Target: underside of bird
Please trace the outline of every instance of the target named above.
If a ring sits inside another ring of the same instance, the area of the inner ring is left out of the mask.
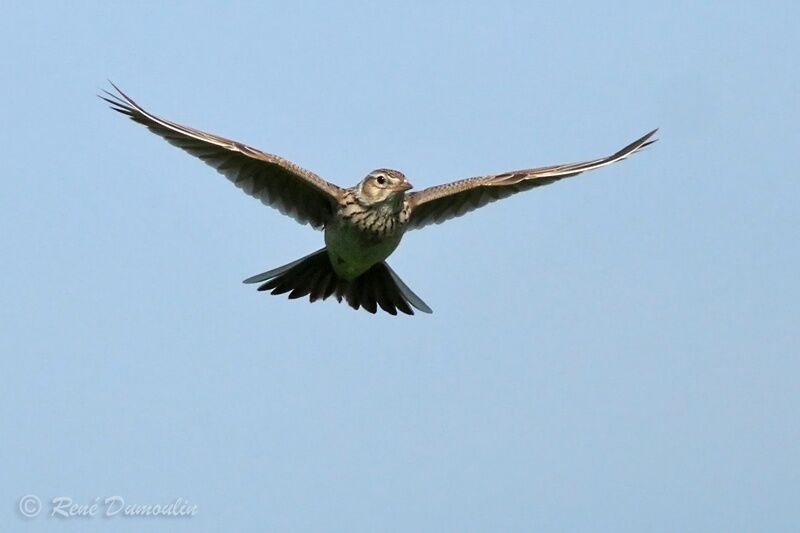
[[[334,296],[340,303],[343,299],[354,309],[362,308],[371,313],[376,313],[378,307],[395,316],[398,310],[409,315],[415,314],[413,308],[425,313],[433,313],[429,306],[409,288],[385,262],[378,263],[353,280],[346,280],[337,275],[331,263],[327,249],[324,248],[298,260],[280,267],[246,279],[244,283],[263,283],[257,290],[280,294],[289,293],[288,298],[295,299],[308,295],[311,302]]]
[[[353,187],[340,187],[280,156],[264,152],[239,142],[163,119],[145,110],[111,83],[117,93],[105,91],[100,97],[116,111],[143,125],[170,143],[207,163],[248,194],[300,222],[325,231],[326,248],[284,266],[250,278],[244,283],[262,283],[258,290],[279,294],[286,293],[293,299],[308,295],[311,302],[335,296],[338,301],[346,300],[351,307],[376,313],[378,307],[391,314],[414,314],[414,309],[428,313],[432,310],[409,289],[384,261],[394,251],[405,231],[443,222],[512,195],[621,161],[654,143],[655,129],[610,155],[590,160],[523,169],[462,179],[412,192],[410,184],[399,171],[377,168]],[[334,257],[336,268],[332,265],[330,257]]]

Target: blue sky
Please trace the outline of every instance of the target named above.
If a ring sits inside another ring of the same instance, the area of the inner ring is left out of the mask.
[[[558,3],[304,4],[187,2],[46,4],[8,4],[0,21],[3,183],[0,199],[0,305],[2,522],[9,531],[566,531],[795,531],[799,520],[798,388],[800,129],[797,3]],[[282,155],[340,184],[351,185],[376,166],[399,168],[418,189],[452,179],[606,155],[656,126],[661,142],[626,162],[514,197],[440,226],[409,233],[389,263],[434,310],[433,316],[372,316],[329,301],[315,304],[259,294],[240,280],[320,248],[323,236],[244,195],[214,171],[106,108],[95,96],[111,78],[147,108],[166,117]],[[132,504],[160,504],[182,498],[198,506],[192,518],[50,518],[50,499],[62,495],[84,504],[116,494]],[[28,493],[44,502],[41,515],[25,520],[16,508]]]

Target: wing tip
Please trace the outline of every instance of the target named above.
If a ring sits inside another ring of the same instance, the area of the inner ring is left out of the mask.
[[[657,127],[646,134],[639,139],[633,144],[637,145],[634,151],[638,151],[643,149],[655,143],[660,139],[656,138],[653,138],[660,128]]]

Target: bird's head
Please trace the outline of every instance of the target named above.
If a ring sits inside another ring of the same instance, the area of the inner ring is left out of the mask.
[[[388,169],[377,169],[369,173],[359,184],[357,188],[363,200],[370,204],[382,203],[388,200],[401,200],[405,192],[413,187],[402,173],[396,170]]]

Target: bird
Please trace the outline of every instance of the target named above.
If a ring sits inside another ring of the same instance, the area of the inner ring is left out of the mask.
[[[509,196],[621,161],[655,142],[656,128],[609,156],[581,162],[553,165],[468,178],[411,192],[412,184],[402,172],[387,168],[374,169],[353,187],[340,187],[282,157],[261,151],[242,143],[173,122],[148,112],[110,81],[113,91],[105,90],[99,95],[113,110],[123,114],[173,145],[198,158],[217,170],[247,194],[301,223],[324,232],[324,247],[295,261],[245,279],[245,284],[259,284],[258,290],[287,295],[291,299],[308,296],[310,303],[333,297],[357,310],[361,308],[374,315],[380,307],[385,313],[413,315],[415,310],[432,314],[431,308],[403,282],[386,261],[398,246],[405,232],[452,219]]]

